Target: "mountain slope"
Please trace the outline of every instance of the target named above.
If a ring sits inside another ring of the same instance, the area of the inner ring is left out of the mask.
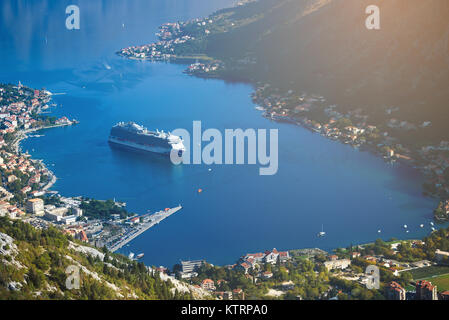
[[[56,229],[39,230],[26,223],[19,221],[13,221],[1,216],[0,221],[0,299],[129,299],[164,299],[207,298],[207,295],[189,286],[178,283],[169,277],[151,271],[142,263],[138,263],[118,254],[111,254],[76,242]],[[68,289],[66,285],[67,274],[66,269],[70,266],[80,269],[80,289]]]
[[[445,0],[379,0],[374,3],[380,7],[381,30],[368,30],[365,26],[365,9],[373,0],[261,0],[248,6],[223,10],[216,14],[226,14],[238,27],[226,32],[209,36],[206,53],[222,59],[238,59],[248,56],[254,58],[256,65],[243,69],[242,74],[250,74],[252,79],[271,82],[287,89],[309,90],[324,95],[344,108],[363,107],[374,122],[385,120],[385,109],[392,106],[401,107],[397,117],[419,125],[424,121],[431,121],[432,125],[428,129],[419,131],[419,137],[424,136],[428,139],[449,139],[449,132],[446,128],[446,122],[449,117],[449,92],[447,88],[449,81],[449,2]],[[250,22],[242,25],[245,20]]]

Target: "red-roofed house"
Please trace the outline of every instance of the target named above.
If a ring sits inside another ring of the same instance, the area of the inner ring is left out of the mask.
[[[266,279],[272,278],[273,274],[272,272],[266,271],[264,273],[263,271],[262,277]]]
[[[416,290],[415,299],[418,300],[438,300],[437,293],[437,287],[430,282],[425,280],[421,280],[416,282]]]
[[[84,242],[88,242],[88,238],[84,230],[81,230],[80,234],[79,232],[80,240]]]
[[[130,220],[132,223],[137,223],[141,220],[140,219],[139,217],[135,217]]]
[[[201,287],[206,290],[213,291],[216,289],[215,284],[214,286],[214,281],[211,279],[204,279],[202,282]]]
[[[260,262],[262,262],[265,255],[264,253],[254,253],[250,254],[246,254],[243,258],[243,260],[248,260],[246,259],[252,258],[257,261]]]
[[[282,251],[280,252],[279,253],[279,258],[280,262],[287,262],[290,258],[288,251]]]
[[[390,300],[406,300],[406,290],[396,282],[392,281],[389,285],[387,291],[387,298]]]
[[[243,270],[245,273],[246,274],[251,267],[248,263],[244,262],[240,264],[235,268],[242,269],[243,269]]]
[[[21,189],[21,191],[24,195],[25,194],[32,190],[33,189],[29,186],[25,186],[25,187]]]
[[[217,279],[217,284],[219,287],[222,283],[226,283],[227,281],[223,279],[219,279],[218,281]]]
[[[265,251],[265,253],[264,262],[267,263],[275,264],[279,255],[278,251],[274,248],[273,250],[269,251]]]
[[[449,291],[443,291],[445,292],[441,292],[439,295],[439,299],[442,300],[449,300]]]

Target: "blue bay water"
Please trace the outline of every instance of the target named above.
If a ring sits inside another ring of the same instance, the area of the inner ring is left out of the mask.
[[[65,7],[73,1],[2,1],[0,5],[0,82],[20,82],[25,85],[39,88],[44,87],[55,93],[54,100],[58,105],[51,114],[79,119],[79,126],[42,130],[43,137],[26,139],[22,144],[22,149],[31,153],[34,158],[42,159],[59,178],[53,188],[66,196],[82,195],[102,199],[114,198],[126,202],[130,211],[144,213],[182,204],[183,209],[136,239],[120,252],[145,252],[144,260],[147,264],[171,266],[181,259],[205,259],[216,264],[233,263],[241,254],[273,248],[284,249],[318,247],[327,250],[340,246],[372,241],[379,237],[417,238],[428,234],[435,201],[421,196],[422,177],[414,170],[398,165],[392,166],[369,154],[326,139],[297,126],[275,123],[263,118],[250,101],[251,85],[193,78],[183,74],[184,65],[132,61],[118,57],[113,53],[122,47],[154,41],[158,25],[170,21],[184,20],[207,15],[217,9],[230,5],[234,1],[173,0],[169,1],[81,0],[76,2],[81,10],[81,28],[78,32],[65,30]],[[193,165],[174,166],[166,158],[129,152],[112,148],[107,143],[110,127],[119,121],[135,121],[153,129],[185,128],[191,131],[193,120],[201,120],[203,128],[268,128],[279,128],[279,170],[275,176],[259,176],[257,166],[219,166]],[[323,224],[327,235],[324,239],[316,237]],[[405,234],[403,224],[408,224],[410,232]]]

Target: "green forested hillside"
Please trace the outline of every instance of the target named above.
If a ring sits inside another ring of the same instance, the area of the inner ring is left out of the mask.
[[[2,217],[0,221],[0,299],[146,299],[176,299],[191,298],[190,294],[181,294],[172,290],[173,286],[169,281],[162,281],[158,274],[150,275],[146,266],[123,256],[100,251],[76,242],[56,229],[39,230],[26,223],[15,221]],[[79,289],[67,289],[66,284],[67,275],[66,268],[73,265],[80,269],[81,282]]]
[[[245,6],[221,10],[214,15],[224,17],[234,26],[224,32],[210,34],[204,50],[208,55],[233,62],[249,56],[255,63],[232,71],[253,80],[270,82],[281,88],[312,91],[323,95],[343,108],[362,108],[370,117],[371,122],[385,121],[387,108],[400,107],[394,117],[419,125],[426,121],[432,121],[431,126],[410,133],[410,140],[428,142],[449,138],[447,127],[449,92],[447,88],[449,79],[449,2],[445,0],[381,0],[377,1],[365,0],[260,0]],[[365,27],[366,7],[375,3],[380,9],[381,30],[369,30]]]

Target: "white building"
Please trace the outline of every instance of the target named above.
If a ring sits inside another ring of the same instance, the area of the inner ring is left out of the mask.
[[[71,209],[71,213],[76,216],[79,217],[81,217],[83,214],[83,210],[77,207],[72,207]]]
[[[181,261],[182,271],[182,273],[190,273],[194,271],[198,268],[202,266],[205,262],[204,260],[195,260],[191,261]]]
[[[28,212],[34,214],[34,215],[43,216],[45,212],[44,211],[44,202],[42,199],[38,198],[33,198],[35,199],[30,199],[27,201],[26,208]]]
[[[329,271],[333,269],[341,269],[339,270],[345,269],[351,265],[351,261],[348,259],[341,259],[339,260],[327,261],[323,263],[328,270]]]
[[[435,253],[435,257],[438,262],[441,262],[445,257],[449,259],[449,252],[439,250],[438,248]]]
[[[69,225],[75,223],[77,219],[77,216],[73,215],[69,215],[71,216],[65,216],[61,218],[61,221],[67,225]]]

